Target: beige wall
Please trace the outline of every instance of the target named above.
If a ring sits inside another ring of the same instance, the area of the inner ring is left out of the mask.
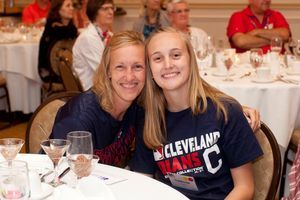
[[[239,10],[243,8],[247,5],[248,0],[190,0],[190,5],[191,9],[190,18],[191,18],[190,23],[193,26],[199,27],[203,29],[210,35],[212,35],[216,38],[221,38],[226,39],[226,29],[228,20],[231,15],[234,11]],[[289,23],[290,24],[293,36],[300,39],[300,0],[273,0],[272,4],[272,8],[281,11],[284,15]],[[137,17],[139,12],[140,4],[140,0],[115,0],[116,4],[117,4],[125,8],[127,12],[127,15],[120,17],[116,17],[116,23],[114,27],[115,31],[119,30],[128,29],[132,28],[132,24]]]

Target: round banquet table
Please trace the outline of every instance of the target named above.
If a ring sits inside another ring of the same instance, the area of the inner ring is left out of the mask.
[[[124,169],[102,164],[97,164],[94,169],[92,174],[102,175],[116,180],[106,184],[111,191],[113,195],[115,200],[146,200],[161,199],[184,200],[189,199],[176,190],[154,179],[141,174],[137,173]],[[27,162],[30,170],[44,170],[41,168],[51,168],[52,164],[50,160],[47,155],[35,154],[18,154],[15,160],[23,160]],[[53,196],[49,196],[46,200],[54,200]],[[61,163],[62,166],[67,163]],[[0,160],[4,159],[0,157]],[[65,168],[65,166],[60,168]]]
[[[21,111],[24,113],[29,113],[34,112],[36,108],[40,105],[41,95],[41,81],[38,72],[37,66],[38,60],[39,42],[35,41],[36,42],[26,42],[4,43],[0,43],[0,71],[6,76],[7,86],[9,93],[11,108],[12,111]]]
[[[290,74],[288,69],[281,69],[281,74],[283,74],[284,78],[294,80],[299,83],[298,85],[284,82],[274,79],[272,81],[264,83],[258,83],[253,69],[249,65],[246,64],[233,67],[232,72],[233,72],[231,77],[234,81],[230,82],[222,81],[226,78],[218,73],[217,68],[212,68],[206,69],[200,72],[201,77],[209,83],[239,101],[243,105],[260,110],[261,120],[267,124],[274,134],[281,148],[286,149],[288,145],[292,132],[294,128],[300,127],[300,74]],[[252,75],[241,78],[241,76],[248,73],[250,71]]]

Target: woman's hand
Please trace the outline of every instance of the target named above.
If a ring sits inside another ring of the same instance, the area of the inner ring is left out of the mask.
[[[249,123],[249,124],[254,132],[260,128],[260,115],[259,111],[256,110],[245,106],[242,106],[243,112],[247,119]]]

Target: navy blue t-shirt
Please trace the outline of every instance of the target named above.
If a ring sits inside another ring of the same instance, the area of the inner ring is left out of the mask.
[[[129,166],[135,171],[148,174],[154,174],[157,179],[173,187],[181,192],[191,199],[212,200],[224,199],[230,192],[233,188],[233,181],[231,175],[230,169],[238,167],[249,162],[262,155],[262,151],[240,107],[231,103],[226,103],[228,110],[228,121],[226,124],[223,117],[218,119],[216,115],[216,108],[212,102],[208,100],[208,108],[205,113],[194,116],[190,108],[179,112],[166,112],[167,134],[167,141],[162,148],[153,151],[146,148],[143,141],[142,134],[139,133],[137,137],[136,152]],[[172,185],[168,177],[168,173],[174,173],[183,175],[193,177],[197,185],[198,191],[180,188]]]
[[[67,133],[71,131],[76,131],[80,130],[92,132],[93,145],[94,147],[94,154],[97,154],[100,158],[100,162],[106,164],[124,167],[127,163],[131,156],[135,139],[136,127],[138,125],[139,113],[143,113],[142,109],[134,103],[129,107],[123,117],[122,122],[115,119],[107,112],[101,108],[97,96],[91,91],[87,91],[69,100],[64,106],[60,108],[56,116],[51,136],[51,138],[66,138]]]

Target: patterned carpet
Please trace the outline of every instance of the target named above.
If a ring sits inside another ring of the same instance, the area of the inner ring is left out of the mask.
[[[25,140],[26,134],[26,132],[27,122],[22,122],[24,123],[21,123],[11,126],[7,128],[3,129],[0,130],[0,138],[7,138],[11,137],[16,138],[21,138]],[[25,153],[25,145],[24,145],[21,150],[22,153]]]

